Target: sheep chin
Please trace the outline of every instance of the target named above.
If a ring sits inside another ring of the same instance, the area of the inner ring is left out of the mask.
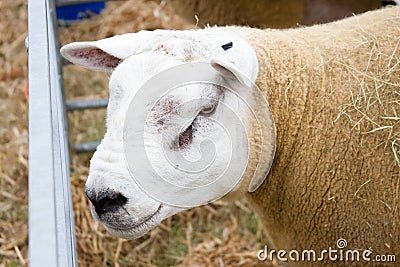
[[[156,227],[165,219],[179,212],[183,211],[183,209],[169,206],[162,204],[161,203],[156,212],[151,215],[140,220],[140,222],[133,225],[117,226],[115,223],[111,224],[107,222],[101,220],[95,215],[96,219],[100,221],[108,232],[113,236],[121,238],[130,240],[139,238],[143,236],[151,230]]]
[[[127,217],[120,214],[116,214],[112,216],[108,216],[105,218],[102,216],[98,216],[94,209],[92,205],[91,212],[94,219],[102,224],[107,231],[113,236],[126,239],[134,239],[138,238],[142,236],[155,227],[161,222],[163,218],[161,213],[163,206],[161,203],[157,210],[152,214],[139,219],[135,218]]]

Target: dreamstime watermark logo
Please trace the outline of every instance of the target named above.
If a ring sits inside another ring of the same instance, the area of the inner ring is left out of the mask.
[[[257,251],[257,258],[261,261],[272,261],[275,257],[278,261],[285,262],[292,261],[313,262],[330,261],[334,262],[338,261],[343,262],[391,262],[396,262],[396,255],[390,254],[386,255],[374,254],[372,250],[368,249],[347,249],[348,245],[346,239],[341,238],[336,241],[336,247],[331,247],[318,251],[312,249],[300,250],[296,250],[294,249],[289,251],[283,250],[268,250],[268,246],[264,245],[264,249]]]
[[[245,113],[251,115],[257,121],[266,116],[262,113],[270,114],[268,105],[260,91],[253,84],[253,88],[247,88],[243,85],[238,86],[238,81],[226,79],[210,64],[200,62],[179,65],[156,74],[139,89],[131,101],[126,113],[123,134],[125,160],[132,177],[138,186],[151,197],[161,202],[172,206],[189,208],[208,203],[221,197],[230,192],[242,178],[248,164],[249,150],[248,140],[252,133],[248,131]],[[216,112],[209,115],[202,113],[203,109],[212,109],[215,105]],[[261,138],[266,135],[263,125],[258,125]],[[253,108],[254,99],[257,99],[257,108]],[[259,164],[258,169],[266,168]],[[269,170],[259,170],[264,172]]]

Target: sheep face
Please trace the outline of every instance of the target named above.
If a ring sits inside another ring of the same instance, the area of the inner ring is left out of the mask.
[[[235,36],[205,30],[201,31],[158,31],[124,35],[95,42],[75,43],[63,47],[62,54],[71,61],[93,69],[112,71],[109,84],[110,96],[107,112],[107,131],[91,160],[89,176],[84,190],[92,203],[92,215],[104,225],[111,234],[124,238],[138,238],[166,218],[183,210],[210,202],[238,188],[247,167],[249,118],[252,95],[251,90],[258,71],[257,59],[253,50],[246,42]],[[195,81],[190,83],[192,75]]]

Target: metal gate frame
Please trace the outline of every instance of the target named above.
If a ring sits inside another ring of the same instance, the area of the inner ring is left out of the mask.
[[[48,1],[28,0],[28,29],[29,111],[29,258],[29,265],[33,267],[40,266],[77,266],[77,260],[75,238],[73,233],[74,229],[73,211],[71,198],[69,160],[68,135],[66,112],[62,85],[61,64],[59,54],[57,27],[55,15],[55,1]]]
[[[103,0],[34,0],[28,0],[28,37],[27,41],[28,55],[29,113],[28,117],[29,141],[29,172],[28,176],[29,212],[29,266],[34,267],[78,267],[76,248],[70,178],[70,153],[69,149],[67,111],[94,108],[101,108],[107,105],[108,99],[81,101],[66,101],[63,88],[62,67],[64,63],[59,53],[58,24],[56,17],[56,5],[61,6],[81,3],[98,2]],[[93,151],[97,146],[98,142],[82,144],[76,144],[74,149],[78,152]]]

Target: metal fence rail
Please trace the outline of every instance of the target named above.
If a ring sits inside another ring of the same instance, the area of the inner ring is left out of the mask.
[[[91,100],[71,100],[66,102],[66,106],[68,111],[80,110],[91,109],[96,109],[103,108],[107,107],[108,103],[108,99],[95,99]]]
[[[93,109],[98,109],[105,108],[108,104],[108,99],[93,99],[91,100],[72,100],[66,101],[66,107],[67,111],[71,111]],[[98,2],[117,1],[117,0],[55,0],[55,6],[60,7],[74,5],[85,4]],[[100,142],[98,141],[95,142],[79,143],[72,146],[75,152],[82,153],[93,152],[97,147]],[[59,21],[59,26],[66,26],[72,23],[71,22],[65,21]],[[71,63],[67,60],[61,57],[61,64],[65,66]],[[118,0],[123,2],[124,0]]]
[[[45,266],[64,267],[77,266],[76,247],[73,232],[74,227],[72,203],[71,199],[69,161],[68,139],[66,111],[62,87],[61,64],[59,53],[57,26],[55,15],[55,5],[54,0],[28,0],[28,25],[29,29],[28,40],[29,54],[28,58],[29,78],[29,266],[34,267],[41,267]]]

